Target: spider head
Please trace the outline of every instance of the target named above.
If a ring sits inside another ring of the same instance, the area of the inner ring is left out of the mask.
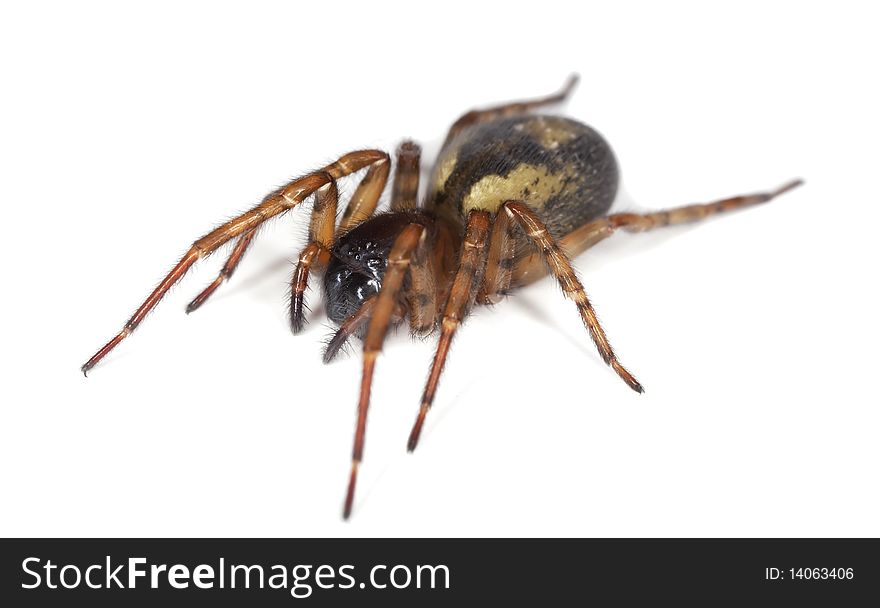
[[[333,255],[324,275],[324,285],[326,296],[326,312],[331,321],[338,325],[359,310],[364,301],[378,293],[387,261],[387,250],[383,255],[369,242],[364,244],[370,246],[343,256]]]
[[[422,212],[405,211],[384,213],[371,217],[340,236],[331,251],[331,257],[323,279],[327,314],[331,321],[339,325],[359,310],[364,302],[379,292],[386,269],[389,255],[397,237],[406,226],[415,222],[430,226],[430,219]],[[358,334],[361,338],[367,327],[362,327]]]
[[[402,214],[388,213],[375,216],[361,223],[340,237],[332,249],[332,255],[324,276],[326,311],[329,318],[338,325],[359,310],[364,301],[378,293],[386,269],[388,257],[395,238],[406,224],[407,217]]]

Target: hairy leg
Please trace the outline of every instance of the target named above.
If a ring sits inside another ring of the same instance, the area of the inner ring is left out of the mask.
[[[486,305],[498,303],[510,288],[512,276],[512,270],[515,260],[515,231],[516,225],[506,212],[497,214],[492,225],[486,269],[483,282],[477,296],[477,302]]]
[[[293,333],[299,333],[304,326],[305,316],[304,294],[307,288],[309,276],[313,265],[323,265],[327,263],[334,238],[338,197],[338,190],[334,179],[316,191],[309,229],[307,245],[300,254],[291,282],[290,322]]]
[[[578,81],[578,76],[573,74],[568,79],[562,89],[558,92],[549,96],[524,101],[512,102],[481,110],[472,110],[461,116],[451,127],[444,142],[444,147],[458,135],[463,130],[473,125],[501,118],[515,116],[545,106],[562,102],[572,93]]]
[[[390,157],[386,154],[382,162],[377,162],[372,164],[354,192],[344,212],[336,234],[341,234],[351,229],[373,215],[381,195],[385,188],[390,170]]]
[[[428,238],[430,233],[424,232],[419,244],[412,256],[410,272],[404,287],[406,301],[409,309],[410,325],[411,332],[415,335],[423,336],[428,334],[433,330],[438,312],[437,307],[437,280],[431,248],[437,240]]]
[[[571,259],[610,236],[620,229],[630,232],[642,232],[665,226],[697,222],[715,215],[748,207],[767,202],[801,185],[803,180],[793,180],[772,191],[733,197],[709,203],[683,206],[644,214],[626,213],[613,214],[591,221],[560,239],[559,244],[563,252]],[[517,262],[513,270],[513,285],[522,286],[533,282],[547,275],[547,268],[540,253],[535,253]]]
[[[634,391],[643,392],[641,384],[619,362],[610,344],[581,283],[571,265],[570,261],[550,234],[544,224],[533,210],[523,203],[515,201],[509,201],[503,206],[521,226],[545,259],[550,270],[561,286],[565,295],[574,301],[583,321],[603,359]]]
[[[294,333],[299,333],[304,325],[304,309],[303,294],[306,289],[310,270],[313,265],[318,266],[326,263],[334,240],[338,192],[336,188],[335,180],[331,179],[334,190],[331,210],[331,202],[319,200],[325,198],[327,186],[322,187],[325,193],[316,193],[311,217],[308,244],[299,255],[297,268],[291,282],[291,304],[290,311],[291,325]],[[387,171],[371,170],[364,176],[358,189],[349,204],[359,206],[355,215],[365,219],[374,212],[388,175]],[[199,308],[234,271],[255,235],[255,229],[240,237],[218,277],[190,302],[186,310],[189,313]],[[320,232],[320,238],[316,238],[316,230]],[[374,181],[381,181],[379,184],[367,183]]]
[[[357,423],[354,442],[351,471],[344,506],[343,517],[347,519],[351,515],[358,470],[363,454],[367,413],[369,408],[371,387],[376,358],[381,350],[405,277],[408,271],[411,257],[419,242],[425,226],[417,224],[410,224],[402,231],[393,244],[388,260],[388,264],[379,293],[374,297],[375,303],[363,347],[363,370],[361,387],[359,397]]]
[[[80,368],[84,375],[123,340],[131,334],[174,284],[178,282],[197,261],[211,254],[225,243],[254,229],[266,221],[298,205],[308,196],[327,183],[328,176],[334,179],[353,173],[369,165],[373,171],[376,164],[384,165],[387,172],[388,154],[379,150],[362,150],[349,153],[319,170],[293,180],[265,197],[260,204],[208,233],[196,241],[123,326],[122,330],[100,349]]]
[[[198,309],[214,292],[223,282],[231,277],[244,255],[246,251],[256,234],[257,228],[253,228],[240,236],[228,258],[215,280],[211,283],[190,302],[186,308],[186,313],[188,314]]]
[[[397,150],[397,162],[392,187],[392,193],[390,207],[392,211],[402,211],[416,209],[418,205],[418,194],[420,175],[420,157],[421,149],[414,141],[406,140],[400,144]]]
[[[481,283],[486,261],[486,247],[489,237],[491,217],[489,213],[484,211],[471,211],[468,218],[458,269],[445,305],[441,325],[441,335],[423,395],[419,412],[408,441],[408,450],[413,451],[417,445],[426,415],[433,402],[440,376],[444,366],[453,337],[474,300],[476,293],[476,287]]]
[[[316,194],[309,232],[309,242],[300,254],[297,266],[291,281],[291,294],[290,317],[292,331],[296,334],[301,332],[305,324],[305,308],[304,295],[308,285],[308,280],[313,267],[323,267],[329,261],[331,249],[335,241],[336,235],[346,230],[346,216],[350,216],[359,222],[367,219],[374,213],[386,185],[389,172],[387,162],[383,165],[373,165],[363,178],[348,204],[340,228],[336,229],[336,213],[338,201],[338,190],[334,181],[332,188],[323,193],[319,190]]]

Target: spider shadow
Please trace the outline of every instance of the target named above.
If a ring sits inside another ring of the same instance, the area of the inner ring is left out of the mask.
[[[434,414],[432,424],[426,424],[421,435],[417,449],[423,448],[426,444],[430,443],[430,438],[437,430],[443,426],[448,417],[462,402],[466,401],[465,397],[477,383],[479,378],[486,378],[478,375],[470,375],[463,386],[456,391],[454,395],[450,395],[449,399],[445,403],[439,402],[440,407],[432,407],[431,410]],[[477,400],[472,400],[470,405],[478,407],[480,402]]]
[[[359,512],[368,501],[377,487],[381,486],[381,482],[394,467],[401,466],[406,460],[417,457],[418,453],[427,449],[434,432],[442,427],[449,414],[463,402],[466,401],[465,396],[476,383],[476,379],[471,379],[460,389],[445,402],[438,401],[431,410],[433,414],[433,421],[430,417],[424,428],[418,446],[414,452],[404,452],[403,448],[400,455],[387,459],[370,483],[356,500],[353,507],[353,512]],[[401,437],[401,448],[405,446],[405,437]],[[479,407],[479,403],[470,403]]]
[[[592,269],[603,269],[607,263],[639,256],[643,256],[652,251],[660,249],[667,241],[677,238],[699,226],[707,226],[719,218],[710,218],[691,224],[683,224],[665,227],[641,233],[631,233],[620,231],[574,258],[573,262]],[[676,202],[666,205],[647,208],[638,204],[622,186],[609,212],[610,213],[649,213],[689,203]]]
[[[257,293],[262,293],[256,288],[265,284],[269,278],[280,272],[282,268],[288,267],[292,267],[290,259],[285,256],[276,259],[267,264],[263,264],[262,268],[255,272],[245,275],[240,271],[234,275],[227,281],[228,285],[227,288],[216,294],[211,299],[216,302],[223,300],[247,291],[253,290]],[[240,278],[241,280],[235,282],[234,278]]]
[[[132,355],[130,352],[124,350],[120,352],[114,352],[112,357],[107,357],[99,363],[100,365],[89,371],[85,377],[87,378],[98,369],[102,369],[116,365],[120,360],[124,360]],[[77,366],[76,370],[76,374],[82,376],[83,372]]]
[[[601,301],[601,296],[591,292],[589,274],[592,271],[605,269],[607,265],[638,256],[644,256],[655,250],[661,250],[666,243],[697,227],[696,225],[667,226],[659,230],[636,234],[621,232],[612,236],[574,258],[572,262],[585,285],[586,291],[593,297]],[[534,285],[530,285],[514,292],[508,299],[517,307],[530,316],[563,337],[567,342],[586,355],[593,365],[604,368],[602,361],[595,356],[596,352],[590,340],[584,340],[585,332],[571,332],[568,326],[562,324],[557,317],[549,314],[538,302],[546,297],[539,294],[541,281],[553,280],[545,277]],[[632,199],[625,191],[621,191],[610,212],[646,212],[649,211],[634,204]],[[558,297],[563,295],[557,291]]]
[[[596,359],[595,350],[586,331],[572,333],[555,317],[548,314],[547,310],[539,305],[535,289],[526,287],[509,299],[515,306],[543,325],[553,330],[554,333],[560,336],[574,348],[583,354],[585,358],[598,368],[604,367],[600,359]]]

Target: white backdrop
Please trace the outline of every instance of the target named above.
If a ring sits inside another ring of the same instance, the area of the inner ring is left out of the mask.
[[[3,92],[0,98],[4,282],[0,535],[443,536],[772,536],[880,536],[876,388],[877,140],[877,40],[869,3],[735,3],[723,8],[704,3],[614,3],[613,7],[546,1],[538,3],[164,3],[32,3],[0,10]],[[614,146],[623,170],[623,191],[617,209],[654,209],[771,188],[797,176],[807,185],[770,204],[693,227],[614,237],[575,261],[619,357],[647,387],[644,396],[633,393],[600,361],[572,305],[549,280],[528,288],[493,310],[477,309],[456,341],[420,446],[412,456],[404,450],[434,347],[397,332],[379,360],[354,517],[344,524],[340,516],[349,464],[360,370],[358,351],[329,367],[320,363],[321,342],[330,331],[317,289],[309,294],[314,313],[306,334],[294,338],[287,327],[286,285],[305,232],[306,211],[293,211],[264,231],[233,278],[196,314],[184,316],[183,307],[218,271],[219,255],[198,267],[116,352],[84,379],[78,368],[125,320],[196,236],[258,201],[268,190],[353,148],[394,146],[405,135],[422,141],[429,161],[456,115],[471,107],[552,92],[575,70],[583,82],[564,112],[599,128]]]

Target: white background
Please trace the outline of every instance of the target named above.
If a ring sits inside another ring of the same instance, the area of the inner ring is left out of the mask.
[[[0,535],[443,536],[878,536],[877,272],[878,160],[877,20],[868,3],[669,3],[617,3],[601,8],[546,1],[523,3],[197,3],[4,5],[0,19],[3,93],[0,97],[0,202],[3,206],[2,423],[0,430]],[[583,83],[564,111],[602,130],[617,152],[624,177],[619,209],[656,209],[774,187],[796,176],[807,185],[768,205],[691,227],[615,237],[578,258],[576,264],[620,357],[647,389],[637,396],[600,362],[571,304],[549,280],[528,288],[493,310],[479,309],[459,333],[417,453],[404,451],[435,343],[393,336],[379,361],[354,517],[345,524],[340,515],[349,466],[360,365],[358,351],[328,367],[319,363],[323,339],[330,332],[317,289],[309,294],[314,313],[306,334],[294,338],[287,327],[286,284],[305,231],[306,210],[292,212],[264,231],[232,281],[191,317],[182,309],[222,265],[219,255],[204,263],[86,380],[78,367],[112,335],[195,238],[256,202],[270,189],[353,148],[394,146],[404,135],[422,141],[429,161],[456,115],[474,106],[551,93],[575,70]]]

